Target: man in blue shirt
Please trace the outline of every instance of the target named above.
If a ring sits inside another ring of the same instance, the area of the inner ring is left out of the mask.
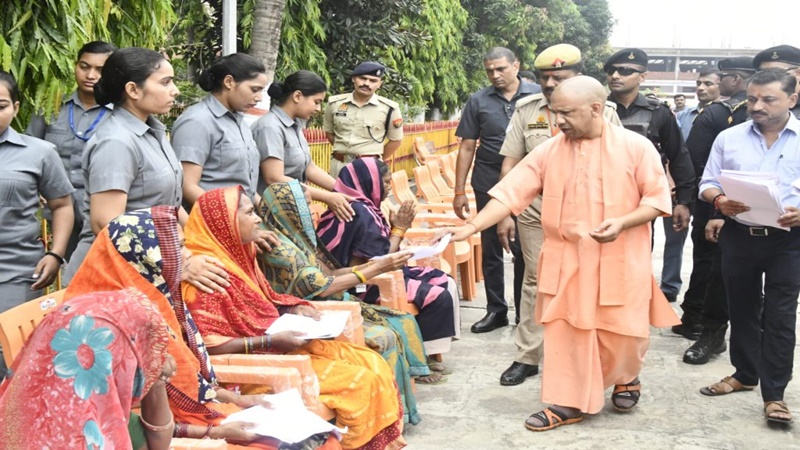
[[[711,69],[700,73],[696,82],[696,94],[698,101],[698,106],[689,107],[679,112],[676,116],[684,141],[687,140],[692,128],[694,120],[706,105],[719,100],[720,94],[720,72],[716,69]]]
[[[455,134],[462,139],[457,159],[455,196],[453,202],[454,212],[464,220],[470,213],[465,187],[469,169],[474,164],[471,182],[475,195],[477,211],[481,210],[490,200],[488,192],[499,180],[501,168],[504,157],[499,153],[518,100],[529,95],[541,92],[540,86],[519,79],[519,62],[513,52],[506,48],[497,47],[490,50],[484,57],[484,68],[491,85],[471,95],[463,110],[461,120]],[[508,325],[507,310],[504,288],[503,249],[494,226],[481,233],[482,257],[482,267],[487,303],[487,315],[471,327],[472,333],[483,333]],[[514,296],[518,312],[524,274],[524,261],[517,239],[511,247],[514,258]]]
[[[793,418],[784,401],[784,391],[792,375],[800,275],[800,191],[800,123],[789,110],[797,103],[796,79],[782,69],[767,69],[752,76],[747,85],[747,111],[752,119],[721,132],[714,143],[700,183],[700,198],[711,204],[724,219],[711,219],[706,227],[707,239],[718,242],[721,250],[722,276],[727,294],[731,326],[730,349],[731,362],[736,370],[733,375],[700,390],[703,395],[716,396],[744,390],[753,390],[760,382],[765,416],[768,421],[787,423]],[[750,206],[727,197],[718,179],[723,169],[777,174],[780,200],[785,212],[777,218],[777,225],[790,230],[743,221],[737,215],[749,210]]]

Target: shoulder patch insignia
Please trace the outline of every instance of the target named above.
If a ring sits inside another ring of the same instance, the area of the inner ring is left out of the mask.
[[[402,127],[404,122],[402,118],[397,118],[393,120],[392,123],[395,128],[399,128]]]
[[[528,123],[527,126],[528,129],[544,129],[549,128],[549,125],[545,118],[544,114],[540,114],[537,119],[536,122],[532,123]]]

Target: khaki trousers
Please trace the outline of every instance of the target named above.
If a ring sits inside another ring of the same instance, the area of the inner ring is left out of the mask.
[[[516,362],[532,365],[538,365],[542,359],[544,334],[542,326],[536,324],[534,319],[537,290],[537,278],[538,262],[543,240],[543,232],[541,224],[541,197],[537,197],[532,204],[517,217],[517,225],[522,252],[525,265],[525,273],[520,304],[520,322],[516,329],[515,338],[515,343],[517,347]]]

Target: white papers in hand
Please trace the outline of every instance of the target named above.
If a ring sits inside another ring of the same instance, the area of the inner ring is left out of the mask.
[[[282,315],[266,330],[266,334],[272,335],[286,331],[296,331],[304,333],[301,337],[307,339],[317,339],[334,338],[338,336],[343,332],[350,314],[349,311],[326,311],[321,313],[321,319],[318,321],[308,317],[292,314],[286,314]]]
[[[450,242],[452,234],[445,234],[435,245],[429,246],[422,246],[408,247],[401,250],[405,252],[412,252],[411,259],[416,260],[430,257],[441,254]],[[374,260],[385,258],[390,255],[383,255],[370,258]]]
[[[327,432],[333,432],[340,440],[342,435],[347,432],[347,428],[343,429],[338,428],[322,419],[317,415],[307,410],[297,389],[291,389],[280,393],[271,395],[265,395],[264,398],[272,404],[270,409],[259,406],[255,406],[232,414],[222,421],[223,424],[231,422],[249,422],[257,425],[249,431],[262,436],[268,436],[287,443],[294,443],[299,442],[315,434]]]
[[[727,198],[740,202],[749,207],[749,211],[737,214],[736,219],[748,224],[775,227],[789,231],[789,228],[780,226],[777,221],[779,217],[785,213],[782,207],[780,191],[777,174],[773,173],[735,171],[731,170],[722,170],[718,180]]]

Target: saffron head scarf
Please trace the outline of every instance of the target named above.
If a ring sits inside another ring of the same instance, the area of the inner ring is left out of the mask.
[[[238,337],[263,335],[269,326],[279,315],[276,305],[308,304],[296,297],[274,292],[256,264],[256,249],[254,243],[242,244],[240,235],[237,214],[240,198],[244,193],[240,186],[209,191],[199,197],[190,215],[185,228],[186,246],[194,256],[203,255],[212,256],[220,260],[228,273],[230,286],[223,292],[204,293],[185,281],[182,285],[183,296],[209,346],[216,346]]]
[[[45,318],[36,328],[12,366],[9,376],[0,387],[0,441],[5,448],[131,448],[128,423],[132,405],[143,398],[160,374],[166,358],[169,336],[166,325],[157,308],[140,292],[134,289],[108,292],[95,292],[78,296],[63,304]]]

